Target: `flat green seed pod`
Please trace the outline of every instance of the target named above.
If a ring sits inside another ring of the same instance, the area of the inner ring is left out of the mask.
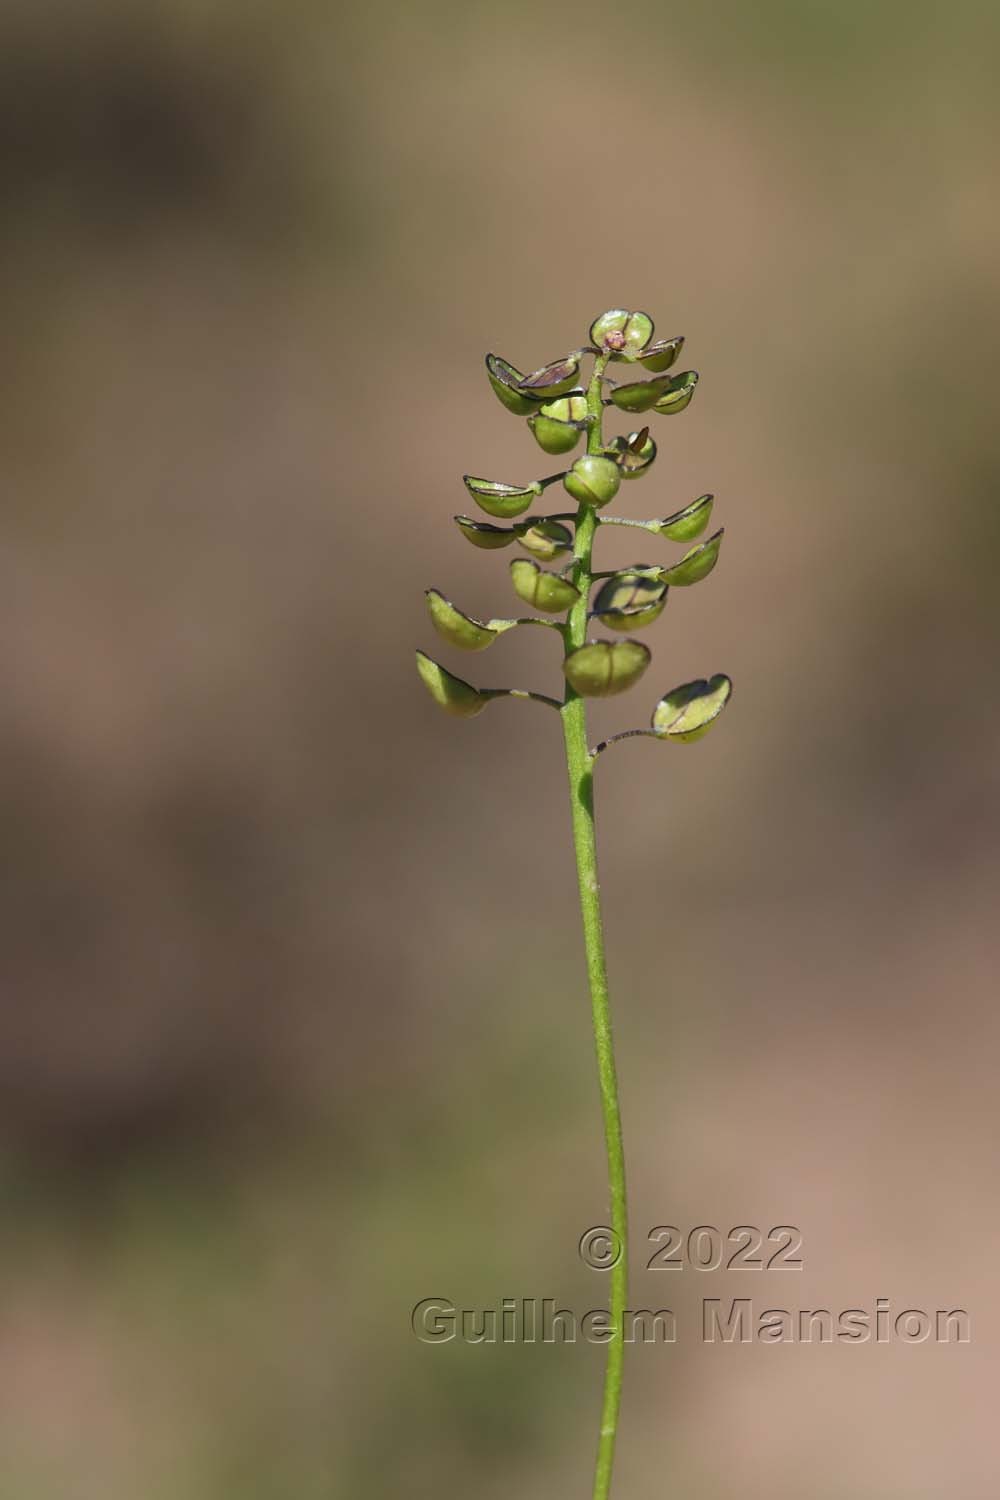
[[[428,691],[438,706],[453,715],[464,718],[470,718],[479,714],[489,700],[471,685],[450,673],[418,649],[416,653],[418,672]]]
[[[732,681],[724,674],[718,674],[707,680],[699,680],[684,684],[664,696],[654,710],[651,723],[656,736],[685,743],[692,742],[704,736],[726,706],[732,693]]]
[[[575,386],[580,367],[580,359],[578,354],[572,354],[561,360],[552,362],[524,377],[518,383],[518,389],[526,396],[540,398],[547,401],[567,393]]]
[[[541,492],[541,486],[536,483],[526,486],[513,485],[467,475],[463,476],[465,485],[477,503],[487,514],[503,519],[511,519],[523,513]]]
[[[555,613],[563,612],[579,599],[579,591],[567,580],[555,574],[543,571],[536,563],[527,559],[517,559],[510,564],[511,577],[514,589],[520,598],[534,607],[546,612]]]
[[[643,577],[626,568],[603,582],[593,602],[593,613],[606,627],[621,631],[642,628],[659,618],[667,602],[668,586],[653,577]],[[647,569],[647,564],[635,564],[636,569]]]
[[[651,654],[648,648],[640,642],[627,639],[619,641],[600,641],[589,643],[570,653],[563,662],[564,674],[575,690],[583,696],[611,696],[627,690],[642,676],[649,664]]]
[[[465,615],[435,589],[429,589],[424,592],[433,626],[443,638],[451,644],[463,650],[480,651],[490,646],[497,637],[498,632],[479,621]]]
[[[587,423],[588,409],[586,394],[581,390],[574,390],[564,396],[545,403],[540,409],[540,415],[562,422]]]
[[[578,445],[583,431],[582,427],[571,422],[561,421],[536,413],[526,420],[538,445],[547,453],[553,455],[566,454]]]
[[[668,585],[687,586],[699,582],[710,574],[717,563],[724,531],[723,527],[706,541],[689,550],[676,564],[661,571],[660,580]]]
[[[528,424],[539,446],[549,454],[561,454],[571,451],[578,443],[587,426],[587,399],[582,392],[574,391],[568,395],[546,403],[534,414],[528,418]]]
[[[554,557],[572,550],[572,534],[568,527],[558,522],[547,520],[540,520],[518,537],[521,545],[534,556],[544,561],[551,561]]]
[[[563,486],[576,501],[599,508],[611,501],[620,487],[621,475],[618,465],[611,459],[600,455],[586,454],[576,460],[571,469],[563,478]]]
[[[634,312],[622,309],[611,309],[596,319],[589,330],[590,342],[599,349],[610,352],[612,359],[634,358],[638,352],[646,346],[654,331],[653,320],[645,312]]]
[[[684,343],[683,335],[647,345],[637,357],[637,361],[645,370],[658,374],[664,372],[674,364]]]
[[[714,503],[714,495],[707,493],[672,515],[653,524],[657,534],[669,540],[680,542],[694,540],[703,533],[709,523]]]
[[[649,427],[644,427],[641,431],[612,439],[608,446],[609,454],[618,465],[623,479],[636,479],[647,471],[655,460],[657,452],[657,444],[649,435]]]
[[[520,534],[520,528],[502,528],[461,515],[453,517],[462,533],[471,544],[481,549],[492,550],[503,548],[510,545]]]
[[[537,410],[541,400],[533,398],[519,390],[519,382],[525,378],[520,371],[497,355],[491,353],[486,356],[486,368],[491,387],[503,405],[516,415],[525,416]]]
[[[610,399],[618,409],[633,413],[640,413],[652,409],[663,395],[668,392],[674,378],[666,374],[647,380],[620,385],[610,391]]]
[[[686,371],[672,378],[669,383],[668,387],[656,401],[653,408],[659,415],[672,414],[682,411],[689,405],[699,378],[697,371]]]

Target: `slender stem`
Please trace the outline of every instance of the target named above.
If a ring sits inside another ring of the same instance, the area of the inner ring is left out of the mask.
[[[627,739],[638,737],[650,737],[656,739],[662,739],[666,736],[657,733],[651,729],[641,729],[637,728],[616,733],[598,744],[591,753],[594,759],[613,745]]]
[[[622,517],[608,516],[599,517],[599,525],[615,525],[647,530],[657,530],[662,523],[658,521],[641,521]]]
[[[627,1211],[623,1141],[612,1031],[597,864],[593,796],[593,759],[588,749],[585,702],[567,682],[562,717],[570,786],[572,823],[607,1156],[611,1227],[617,1237],[618,1258],[610,1273],[609,1320],[611,1324],[592,1500],[609,1500],[621,1395],[624,1348],[624,1319],[627,1303]],[[567,653],[586,643],[593,545],[598,519],[593,508],[582,504],[577,515],[573,579],[580,596],[568,614],[564,635]],[[601,452],[601,387],[608,356],[598,354],[587,394],[589,416],[588,453]]]
[[[536,701],[561,712],[563,706],[558,700],[546,695],[527,690],[511,689],[478,689],[480,696],[485,699],[494,699],[506,697]]]
[[[515,619],[507,618],[497,618],[484,622],[486,628],[501,634],[513,628],[528,625],[536,625],[560,631],[562,627],[559,621],[537,617],[520,617]]]
[[[640,567],[634,566],[607,571],[594,572],[590,575],[592,581],[616,577],[619,573],[626,572],[630,577],[658,581],[665,570],[656,566]]]

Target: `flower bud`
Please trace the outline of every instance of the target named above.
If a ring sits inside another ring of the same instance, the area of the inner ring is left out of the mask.
[[[480,507],[488,514],[501,519],[512,519],[527,510],[535,499],[542,491],[541,485],[536,482],[526,486],[512,485],[467,475],[463,476],[465,485]]]
[[[682,411],[689,405],[699,378],[697,371],[686,371],[672,378],[663,394],[656,400],[654,408],[658,414],[672,414]]]
[[[470,718],[479,714],[486,705],[488,698],[466,682],[450,673],[418,649],[416,653],[418,672],[432,698],[445,711],[459,717]]]
[[[621,477],[618,466],[612,459],[599,455],[586,454],[577,459],[572,468],[563,478],[563,486],[571,496],[580,503],[588,504],[600,508],[612,500],[620,487]]]
[[[667,585],[686,586],[699,582],[711,573],[717,563],[724,531],[724,527],[707,540],[691,549],[675,564],[662,570],[659,575],[661,581]]]
[[[478,651],[485,649],[497,638],[498,632],[482,622],[465,615],[435,589],[429,589],[424,592],[433,626],[443,638],[451,644],[463,650]]]
[[[646,472],[655,460],[657,451],[656,443],[649,435],[649,430],[647,426],[640,431],[612,439],[608,446],[608,453],[618,465],[623,479],[633,479],[639,477]]]
[[[539,446],[549,454],[561,454],[571,451],[577,444],[587,425],[587,397],[581,392],[576,392],[543,405],[538,412],[528,418],[528,424]]]
[[[652,524],[652,528],[661,536],[670,540],[680,542],[693,540],[702,534],[707,527],[713,507],[714,497],[711,493],[700,497],[679,511],[670,516]]]
[[[519,536],[520,543],[525,549],[544,561],[549,561],[559,555],[569,551],[572,546],[572,534],[568,527],[558,522],[544,519],[537,522]]]
[[[587,644],[570,653],[563,662],[564,673],[573,688],[583,696],[611,696],[627,690],[643,675],[651,658],[649,648],[637,641],[627,639],[619,641],[600,641]]]
[[[491,353],[486,356],[486,368],[491,387],[503,405],[516,415],[525,416],[537,410],[541,399],[535,399],[519,390],[519,384],[524,378],[520,371],[506,361]]]
[[[509,546],[520,534],[520,527],[504,528],[485,523],[461,515],[453,517],[462,533],[471,544],[482,549],[493,550]]]
[[[667,601],[668,587],[655,576],[641,576],[635,571],[625,569],[605,581],[595,596],[592,613],[605,626],[619,631],[640,628],[652,623],[661,615]],[[649,565],[637,564],[635,569],[646,569]]]
[[[544,571],[535,562],[525,559],[517,559],[510,564],[511,577],[514,589],[518,596],[527,603],[545,612],[558,613],[565,611],[580,598],[579,591],[566,579],[556,574]]]
[[[654,325],[648,314],[620,309],[611,309],[597,318],[591,326],[589,333],[591,343],[603,352],[610,352],[612,360],[633,359],[653,335]]]
[[[684,343],[683,335],[648,345],[637,357],[637,362],[648,371],[659,374],[670,368],[676,360]]]
[[[699,680],[681,685],[663,697],[655,708],[652,718],[652,729],[658,737],[675,740],[683,743],[692,742],[703,737],[728,703],[732,690],[732,681],[724,674],[717,674],[707,681]]]
[[[518,383],[518,388],[521,393],[529,397],[540,398],[547,401],[566,394],[574,388],[580,368],[580,358],[578,353],[574,353],[561,360],[555,361],[524,377]]]

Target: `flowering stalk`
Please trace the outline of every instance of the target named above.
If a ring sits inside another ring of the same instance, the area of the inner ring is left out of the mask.
[[[586,700],[567,679],[562,715],[570,789],[570,804],[606,1148],[610,1202],[610,1219],[617,1255],[610,1272],[609,1319],[612,1331],[607,1346],[604,1390],[594,1483],[594,1500],[605,1500],[610,1491],[622,1387],[624,1347],[623,1326],[627,1300],[628,1266],[628,1232],[624,1150],[598,876],[593,797],[594,759],[587,747]],[[567,652],[583,647],[586,642],[593,545],[597,527],[597,511],[581,501],[576,523],[573,581],[581,596],[570,612],[565,635]],[[598,355],[588,390],[588,454],[602,453],[602,379],[608,356]]]
[[[628,1268],[627,1207],[624,1154],[597,866],[593,789],[595,760],[609,745],[638,736],[684,743],[701,738],[722,712],[731,694],[731,682],[724,674],[678,686],[657,702],[649,729],[625,730],[589,750],[586,719],[586,697],[614,695],[629,688],[647,671],[651,653],[643,643],[620,635],[652,623],[663,612],[670,587],[695,584],[715,569],[723,534],[721,530],[668,566],[640,564],[608,573],[593,572],[593,549],[599,526],[613,521],[673,541],[694,541],[707,529],[714,497],[706,494],[663,520],[635,521],[598,514],[617,495],[622,482],[648,473],[658,450],[647,429],[605,440],[602,414],[609,405],[626,412],[678,413],[690,404],[698,378],[696,372],[668,375],[684,341],[680,337],[652,343],[653,321],[644,313],[612,309],[593,322],[587,346],[526,376],[495,355],[487,356],[487,374],[501,404],[526,419],[538,444],[548,453],[570,453],[586,433],[586,452],[565,472],[524,486],[466,476],[466,488],[489,517],[516,521],[509,529],[458,515],[455,522],[471,545],[495,550],[516,542],[544,562],[568,554],[568,565],[559,573],[541,569],[536,562],[518,559],[511,564],[511,580],[518,597],[544,612],[563,616],[561,623],[534,617],[483,622],[462,613],[436,590],[427,591],[428,610],[437,632],[453,645],[471,651],[487,649],[501,633],[524,624],[553,624],[563,639],[564,699],[512,689],[476,689],[418,651],[418,672],[437,705],[460,717],[474,717],[496,696],[528,697],[558,710],[562,721],[570,788],[571,815],[607,1157],[611,1225],[617,1256],[611,1270],[606,1373],[592,1500],[609,1500],[622,1387]],[[561,480],[577,511],[517,522],[549,485]],[[641,366],[644,378],[623,384],[610,383],[606,371],[612,362]],[[619,638],[587,641],[591,619],[616,633]],[[584,355],[595,358],[586,388],[576,384]]]

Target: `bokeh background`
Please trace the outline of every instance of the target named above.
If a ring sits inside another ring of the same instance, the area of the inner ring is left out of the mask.
[[[637,1349],[627,1380],[617,1492],[622,1497],[986,1500],[1000,1485],[995,1426],[998,867],[1000,824],[997,352],[999,12],[978,0],[723,0],[695,6],[387,3],[5,0],[0,37],[3,545],[0,555],[0,1186],[0,1489],[15,1500],[322,1500],[351,1496],[586,1496],[599,1411],[599,1349],[422,1347],[408,1329],[411,1306],[433,1294],[476,1309],[513,1294],[599,1307],[607,1286],[575,1256],[580,1231],[607,1218],[603,1160],[559,738],[548,716],[511,702],[468,724],[440,717],[413,676],[412,647],[435,648],[421,594],[432,583],[474,614],[508,611],[507,555],[473,552],[452,525],[464,470],[520,481],[553,468],[482,378],[487,348],[529,369],[578,345],[605,306],[645,306],[703,377],[692,409],[660,428],[660,462],[617,506],[659,516],[712,489],[728,543],[711,580],[671,599],[645,686],[594,713],[595,733],[643,720],[659,691],[721,669],[738,685],[724,723],[697,749],[623,744],[599,767],[600,835],[633,1198],[635,1305],[671,1306],[683,1331],[674,1349]],[[702,1297],[751,1296],[759,1306],[968,1308],[970,1346],[704,1348],[696,1335]],[[794,1224],[804,1233],[802,1273],[644,1272],[649,1228]],[[527,631],[458,671],[552,691],[559,672],[548,642]],[[637,560],[615,533],[604,565]]]

